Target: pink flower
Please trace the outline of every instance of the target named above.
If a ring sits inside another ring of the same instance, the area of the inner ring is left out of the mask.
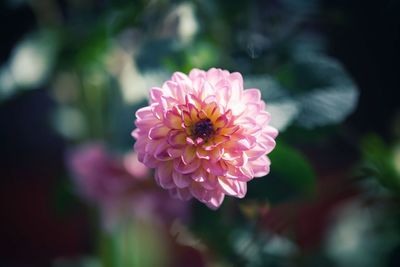
[[[138,219],[162,223],[169,222],[176,218],[185,219],[188,207],[181,202],[170,198],[168,194],[161,190],[154,184],[150,178],[150,173],[148,168],[138,161],[136,153],[132,153],[122,156],[113,155],[107,151],[103,145],[99,144],[87,144],[72,151],[68,156],[68,160],[69,166],[79,193],[83,198],[99,207],[102,217],[103,226],[107,229],[110,229],[119,222],[125,218],[132,216]]]
[[[207,71],[193,69],[188,76],[179,72],[174,73],[171,79],[165,82],[161,88],[153,87],[150,92],[150,105],[140,109],[136,112],[136,128],[131,135],[136,138],[135,149],[138,153],[139,161],[151,168],[155,168],[155,179],[160,186],[168,190],[172,196],[184,200],[194,197],[213,209],[219,208],[225,195],[244,198],[247,188],[247,182],[256,177],[264,176],[269,173],[270,161],[266,155],[272,151],[275,146],[275,139],[278,133],[276,129],[269,125],[270,117],[269,113],[265,111],[265,104],[258,89],[243,89],[243,80],[240,73],[230,73],[225,70],[213,68]]]

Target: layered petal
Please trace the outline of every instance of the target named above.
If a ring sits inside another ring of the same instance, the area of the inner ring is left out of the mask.
[[[138,159],[149,167],[156,169],[155,178],[160,186],[170,191],[171,196],[184,200],[194,197],[214,210],[221,205],[225,195],[241,198],[245,196],[247,188],[247,182],[256,177],[264,176],[269,172],[270,162],[266,155],[272,151],[276,144],[275,139],[278,133],[276,129],[269,125],[271,115],[265,111],[265,104],[258,89],[244,89],[242,75],[215,68],[206,71],[194,69],[187,75],[180,72],[174,73],[169,81],[164,82],[162,88],[153,87],[150,92],[150,106],[140,109],[136,114],[136,128],[131,135],[136,139],[135,149],[138,153]]]

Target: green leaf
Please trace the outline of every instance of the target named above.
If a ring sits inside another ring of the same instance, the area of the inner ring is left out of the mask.
[[[229,238],[235,226],[236,221],[230,216],[225,216],[228,214],[223,214],[224,210],[226,212],[229,205],[229,200],[226,199],[218,211],[211,210],[203,204],[197,203],[193,206],[192,217],[193,222],[191,225],[191,230],[200,241],[205,243],[211,251],[218,251],[221,257],[231,258],[235,257],[234,250],[230,241],[229,243]]]
[[[291,147],[283,143],[279,143],[273,153],[271,153],[270,158],[272,163],[271,168],[271,173],[275,174],[279,179],[283,179],[287,183],[295,188],[299,192],[306,195],[311,195],[315,193],[315,186],[316,180],[314,171],[311,165],[307,159],[302,153]]]
[[[389,146],[378,136],[374,134],[369,134],[362,139],[361,144],[363,156],[365,163],[364,174],[375,178],[385,187],[398,194],[400,193],[400,176],[396,169],[395,154],[397,147],[395,146]]]
[[[281,90],[287,89],[296,103],[299,109],[299,113],[296,119],[296,124],[302,127],[311,128],[339,123],[355,110],[358,100],[358,90],[351,78],[341,64],[336,60],[321,54],[311,53],[304,53],[300,55],[295,55],[292,61],[279,69],[276,74],[277,81],[281,86]]]
[[[306,53],[301,55],[295,55],[291,62],[283,66],[277,71],[275,78],[265,75],[251,75],[245,77],[245,88],[257,88],[261,90],[263,99],[267,104],[267,109],[272,115],[271,125],[277,128],[282,132],[293,123],[304,128],[312,128],[341,123],[347,116],[353,112],[357,105],[358,99],[358,91],[355,85],[341,64],[336,60],[320,54]]]
[[[120,222],[120,223],[107,232],[102,232],[100,238],[100,257],[103,267],[115,267],[138,266],[148,267],[157,266],[164,266],[169,259],[169,255],[165,252],[166,241],[160,230],[155,224],[142,222],[133,219]]]
[[[248,183],[248,193],[244,201],[248,200],[267,201],[272,204],[276,204],[300,197],[311,197],[315,192],[315,174],[311,165],[304,155],[293,148],[283,143],[278,143],[276,148],[269,156],[271,160],[271,172],[265,177],[255,179]]]

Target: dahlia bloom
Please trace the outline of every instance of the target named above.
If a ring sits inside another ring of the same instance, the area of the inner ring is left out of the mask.
[[[106,230],[110,230],[117,224],[125,218],[133,217],[137,219],[159,223],[169,223],[176,218],[185,219],[187,214],[187,205],[180,201],[170,198],[168,194],[155,185],[150,177],[150,170],[137,160],[137,153],[130,153],[123,156],[115,155],[108,152],[102,144],[94,143],[84,145],[75,149],[68,154],[68,164],[79,194],[85,200],[97,206],[100,210],[103,225]]]
[[[265,111],[265,104],[258,89],[244,89],[241,73],[231,73],[225,70],[213,68],[207,71],[193,69],[188,76],[179,72],[174,73],[170,80],[166,81],[161,88],[153,87],[150,92],[150,105],[140,109],[136,112],[135,130],[131,133],[136,140],[135,147],[140,161],[150,168],[155,168],[155,179],[161,187],[168,190],[172,196],[184,200],[194,197],[213,209],[219,208],[225,195],[244,198],[247,188],[247,182],[256,177],[264,176],[269,173],[270,159],[265,155],[272,151],[275,146],[275,139],[278,133],[276,129],[269,125],[270,117],[269,113]]]

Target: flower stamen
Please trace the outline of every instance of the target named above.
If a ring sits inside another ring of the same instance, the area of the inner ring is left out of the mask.
[[[199,121],[194,124],[192,130],[193,135],[195,138],[196,139],[200,138],[206,141],[214,134],[214,129],[213,124],[211,120],[207,118]]]

